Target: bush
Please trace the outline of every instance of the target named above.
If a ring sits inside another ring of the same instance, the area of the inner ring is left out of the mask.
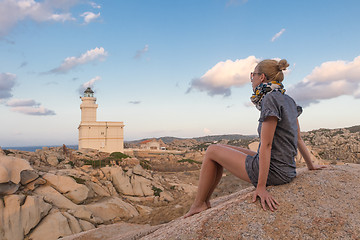
[[[75,183],[81,184],[85,184],[86,180],[72,176],[69,177],[71,177],[77,182]]]
[[[6,155],[13,154],[15,154],[13,152],[9,150],[3,149],[3,151]]]
[[[96,160],[92,160],[84,159],[83,162],[84,160],[84,165],[91,165],[94,169],[96,168],[100,168],[110,164],[111,158],[104,158],[106,159]]]
[[[193,164],[195,163],[196,164],[200,164],[202,163],[191,159],[183,159],[178,161],[179,163],[186,162]]]
[[[151,170],[149,169],[151,169],[150,162],[146,160],[140,160],[140,164],[143,169]]]
[[[160,193],[163,192],[161,189],[154,186],[153,185],[152,189],[154,192],[155,197],[156,196],[160,196]]]
[[[129,158],[131,157],[127,155],[120,152],[114,152],[110,154],[110,157],[114,158],[115,160],[126,159],[124,158]]]

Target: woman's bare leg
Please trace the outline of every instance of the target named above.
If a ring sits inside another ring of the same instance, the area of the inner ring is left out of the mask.
[[[208,208],[211,208],[210,199],[212,194],[219,183],[222,177],[223,172],[223,168],[220,164],[216,163],[217,167],[217,171],[214,183],[210,189],[205,202],[206,202]]]
[[[257,152],[255,152],[245,148],[236,146],[228,145],[221,144],[221,146],[222,146],[234,149],[244,153],[244,154],[252,156],[256,155]]]
[[[245,168],[245,160],[247,155],[242,152],[232,148],[227,147],[223,145],[211,145],[207,150],[201,168],[197,194],[195,200],[188,213],[183,217],[188,217],[195,214],[200,212],[206,210],[208,207],[206,202],[209,201],[210,197],[216,186],[219,182],[221,178],[222,174],[222,167],[223,167],[239,178],[248,182],[250,181]],[[221,165],[221,170],[217,170],[220,169],[217,165]],[[221,174],[217,174],[221,172]]]
[[[210,200],[211,196],[214,191],[216,187],[219,183],[221,179],[223,172],[223,167],[219,164],[217,164],[217,173],[215,181],[211,189],[210,190],[206,200],[206,203],[209,209],[211,207]],[[255,152],[245,148],[229,145],[222,144],[218,144],[218,146],[221,146],[234,149],[239,151],[247,155],[253,156],[257,153]]]

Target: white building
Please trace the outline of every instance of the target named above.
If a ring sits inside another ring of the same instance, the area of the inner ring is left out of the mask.
[[[152,140],[146,140],[140,143],[140,149],[155,150],[160,150],[160,142],[159,142],[154,139],[150,139]]]
[[[104,122],[96,121],[96,114],[98,105],[96,103],[96,99],[93,95],[94,93],[91,88],[87,88],[84,92],[84,97],[81,97],[82,103],[80,106],[81,112],[81,122],[78,128],[79,130],[79,144],[78,142],[79,149],[87,148],[96,149],[100,151],[107,152],[124,152],[124,137],[123,130],[124,126],[123,122]]]

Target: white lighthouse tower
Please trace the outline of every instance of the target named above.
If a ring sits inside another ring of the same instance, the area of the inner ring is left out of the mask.
[[[96,121],[96,114],[98,106],[96,103],[96,99],[93,92],[89,86],[84,92],[84,96],[81,98],[82,102],[80,106],[81,112],[81,121],[79,127],[78,126],[79,132],[79,149],[87,148],[96,149],[100,151],[107,152],[124,152],[124,145],[123,141],[124,137],[123,130],[124,126],[123,122],[104,122]]]

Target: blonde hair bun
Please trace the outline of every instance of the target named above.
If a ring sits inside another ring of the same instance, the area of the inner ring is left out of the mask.
[[[279,70],[286,70],[286,69],[289,65],[286,59],[283,59],[279,61],[278,64]]]

